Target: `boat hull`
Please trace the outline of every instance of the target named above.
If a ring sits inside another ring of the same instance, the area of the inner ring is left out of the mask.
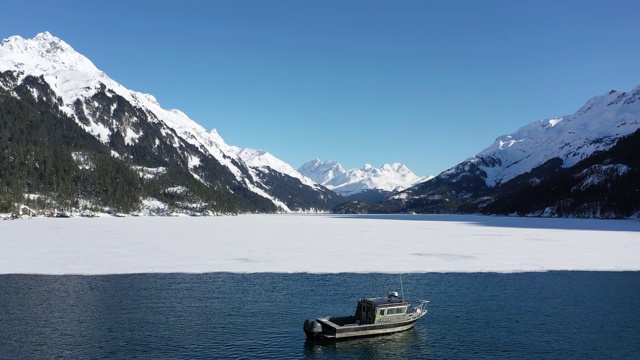
[[[405,331],[411,329],[415,323],[422,316],[418,316],[408,320],[390,323],[386,323],[362,325],[352,324],[343,326],[335,324],[328,318],[317,318],[314,323],[319,324],[322,330],[314,332],[312,329],[313,323],[309,327],[305,327],[305,331],[307,338],[317,340],[338,340],[388,334]]]

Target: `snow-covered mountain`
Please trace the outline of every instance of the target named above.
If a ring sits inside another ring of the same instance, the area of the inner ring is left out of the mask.
[[[243,187],[255,195],[240,196],[254,204],[263,202],[259,198],[267,199],[278,209],[283,211],[298,210],[329,209],[337,200],[331,200],[332,194],[325,189],[310,181],[270,154],[249,149],[241,149],[226,144],[216,130],[208,131],[181,111],[164,109],[152,95],[129,90],[100,71],[88,58],[77,52],[68,44],[47,32],[43,32],[31,39],[14,36],[4,40],[0,46],[0,85],[16,97],[38,103],[49,103],[60,116],[67,117],[110,149],[112,156],[132,164],[138,170],[146,174],[159,173],[156,168],[167,163],[187,171],[196,179],[214,191],[239,195],[237,188]],[[278,181],[273,178],[265,185],[264,175],[266,167],[288,182],[286,188],[296,184],[306,200],[295,204],[288,200],[287,190],[279,189]],[[261,204],[258,208],[266,209]]]
[[[612,90],[605,94],[593,98],[573,114],[555,118],[539,120],[524,126],[511,134],[498,137],[492,145],[466,162],[475,164],[486,173],[486,182],[488,186],[495,186],[510,180],[519,175],[528,172],[553,158],[561,158],[563,168],[571,167],[596,152],[611,148],[622,137],[628,135],[640,128],[640,86],[629,92],[624,92]]]
[[[303,175],[343,196],[348,197],[358,194],[374,191],[384,194],[391,194],[405,189],[416,184],[431,179],[429,178],[423,178],[416,175],[404,165],[400,163],[395,163],[391,165],[385,164],[380,168],[376,168],[367,163],[362,169],[345,169],[337,162],[329,160],[324,162],[317,158],[302,165],[298,170]]]
[[[405,190],[370,208],[358,203],[347,204],[340,207],[336,212],[409,212],[432,213],[473,212],[543,216],[618,217],[633,216],[640,210],[640,171],[638,152],[640,137],[640,86],[629,92],[611,91],[591,99],[573,114],[555,118],[539,120],[524,126],[511,134],[498,137],[494,143],[476,155],[443,172],[433,179]]]

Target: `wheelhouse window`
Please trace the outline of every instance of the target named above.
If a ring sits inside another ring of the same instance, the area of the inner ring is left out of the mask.
[[[385,309],[381,309],[380,312],[380,316],[384,316],[385,314]]]
[[[391,308],[387,310],[387,315],[395,315],[404,314],[406,311],[406,307],[400,307],[396,308]]]

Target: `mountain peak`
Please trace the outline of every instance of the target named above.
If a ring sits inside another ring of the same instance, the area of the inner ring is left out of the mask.
[[[391,171],[399,173],[407,173],[411,172],[403,163],[395,162],[397,163],[389,164],[384,164],[381,168],[382,171]]]
[[[43,31],[45,32],[38,33],[34,38],[35,40],[47,42],[53,42],[51,41],[59,42],[62,40],[54,36],[49,32],[47,31]]]
[[[13,70],[23,71],[25,70],[36,71],[40,75],[49,75],[61,70],[66,70],[79,71],[91,73],[101,73],[90,60],[76,51],[68,44],[59,38],[46,31],[37,34],[33,39],[26,39],[19,36],[12,36],[3,40],[2,44],[0,44],[0,71]]]

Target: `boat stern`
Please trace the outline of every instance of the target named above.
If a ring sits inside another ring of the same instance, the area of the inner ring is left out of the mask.
[[[307,337],[307,339],[317,339],[322,333],[322,328],[321,324],[314,320],[308,319],[304,321],[303,329]]]

